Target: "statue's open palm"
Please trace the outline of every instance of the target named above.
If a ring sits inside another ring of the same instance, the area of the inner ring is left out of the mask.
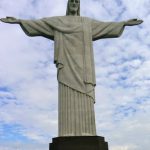
[[[142,21],[144,20],[133,19],[131,19],[127,21],[125,25],[127,26],[131,26],[138,25],[144,22]]]
[[[8,17],[4,18],[1,18],[0,20],[5,23],[16,24],[14,23],[19,23],[18,19],[17,19],[13,17]]]

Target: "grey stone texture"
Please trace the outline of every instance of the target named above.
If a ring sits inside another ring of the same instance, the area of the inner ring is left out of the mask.
[[[95,87],[96,83],[95,79],[94,60],[93,52],[92,41],[103,38],[108,38],[119,37],[122,33],[124,29],[124,22],[117,22],[119,23],[111,22],[102,22],[91,19],[86,17],[74,16],[63,16],[59,17],[44,18],[39,20],[20,20],[20,24],[24,32],[29,36],[43,36],[50,39],[55,39],[55,47],[54,62],[56,65],[58,73],[57,74],[59,85],[63,90],[59,90],[59,125],[59,136],[83,136],[96,135],[95,118],[94,110],[95,96]],[[65,87],[68,87],[68,92],[69,93],[65,94]],[[81,105],[82,102],[82,108],[76,107],[76,105]],[[72,124],[72,118],[74,118],[73,123],[75,124]],[[71,111],[69,107],[72,107]],[[63,85],[65,85],[63,89]]]
[[[132,19],[127,21],[117,22],[105,22],[99,21],[86,17],[80,17],[80,0],[69,0],[67,7],[66,16],[61,16],[44,18],[36,20],[29,20],[17,19],[13,17],[0,18],[2,22],[13,24],[20,24],[24,32],[29,36],[42,36],[51,40],[54,40],[55,44],[55,49],[54,62],[56,65],[58,73],[57,77],[59,85],[59,137],[68,136],[92,136],[96,135],[95,115],[94,111],[95,95],[95,87],[96,83],[95,78],[95,69],[92,42],[96,40],[107,38],[115,38],[121,36],[125,26],[131,26],[140,24],[144,21],[136,19]]]

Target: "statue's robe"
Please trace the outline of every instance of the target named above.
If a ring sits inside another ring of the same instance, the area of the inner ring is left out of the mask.
[[[59,136],[67,136],[96,135],[94,108],[95,97],[94,90],[96,84],[95,77],[95,71],[94,62],[93,49],[92,42],[99,39],[108,38],[112,38],[119,37],[122,33],[124,29],[124,22],[102,22],[85,17],[75,16],[62,16],[58,17],[45,18],[38,20],[21,20],[20,24],[25,33],[29,36],[42,36],[55,41],[55,49],[54,62],[57,66],[58,72],[57,76],[59,84]]]

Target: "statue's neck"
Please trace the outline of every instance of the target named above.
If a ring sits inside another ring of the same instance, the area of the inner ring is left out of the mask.
[[[78,16],[77,13],[77,12],[72,11],[74,12],[69,12],[69,14],[67,15],[72,16]]]

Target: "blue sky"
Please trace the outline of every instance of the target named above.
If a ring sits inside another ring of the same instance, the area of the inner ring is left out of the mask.
[[[149,149],[150,129],[150,73],[150,30],[149,26],[150,22],[150,0],[112,0],[111,2],[108,0],[103,1],[97,0],[81,0],[81,15],[103,21],[124,21],[133,18],[140,18],[144,20],[143,25],[132,27],[127,27],[120,38],[112,39],[104,39],[94,42],[94,47],[96,70],[96,78],[97,82],[96,91],[96,102],[95,106],[96,118],[97,134],[105,137],[109,144],[111,150],[138,150]],[[0,149],[5,150],[27,149],[30,150],[47,150],[49,141],[51,143],[51,138],[57,136],[57,89],[56,70],[53,61],[54,46],[53,42],[41,37],[36,37],[32,38],[26,36],[18,25],[13,25],[0,23],[0,39],[1,43],[0,50]],[[66,10],[67,0],[57,0],[53,1],[45,0],[40,1],[32,0],[17,0],[13,1],[5,0],[0,0],[0,18],[7,16],[11,16],[24,19],[38,19],[44,17],[58,16],[65,15]]]

